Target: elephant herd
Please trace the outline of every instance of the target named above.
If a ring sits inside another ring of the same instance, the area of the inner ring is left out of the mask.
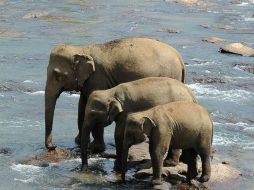
[[[104,135],[104,128],[115,121],[116,125],[114,134],[116,149],[116,158],[114,169],[122,174],[122,179],[124,183],[129,147],[149,139],[149,152],[151,157],[153,172],[152,185],[161,184],[161,170],[163,165],[174,166],[178,164],[180,159],[187,164],[187,179],[197,178],[197,155],[201,156],[202,166],[202,172],[199,182],[205,182],[209,180],[211,173],[210,161],[213,132],[212,122],[207,111],[199,105],[191,90],[184,84],[185,70],[182,57],[176,50],[167,44],[154,39],[142,38],[126,38],[99,44],[82,46],[66,45],[58,45],[52,50],[47,71],[47,78],[45,92],[45,145],[50,151],[56,148],[52,141],[52,126],[56,101],[61,92],[74,90],[80,92],[78,115],[78,126],[79,132],[74,141],[81,146],[81,157],[82,161],[81,170],[86,171],[88,167],[88,149],[94,152],[101,152],[105,150]],[[90,132],[94,138],[90,144]]]

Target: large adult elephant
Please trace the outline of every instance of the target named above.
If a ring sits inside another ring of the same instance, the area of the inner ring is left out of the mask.
[[[84,46],[68,45],[59,45],[54,48],[51,53],[49,63],[47,70],[47,79],[45,91],[45,144],[48,149],[55,149],[56,145],[52,144],[52,129],[54,113],[56,101],[60,94],[64,91],[79,91],[80,93],[78,116],[78,123],[79,133],[75,139],[76,143],[80,144],[81,129],[84,121],[85,108],[89,94],[95,90],[102,90],[111,88],[121,83],[148,77],[159,77],[161,76],[173,78],[178,80],[184,82],[184,75],[185,71],[184,64],[182,57],[174,48],[169,45],[154,39],[142,38],[128,38],[115,40],[102,44],[88,45]],[[99,128],[95,129],[92,133],[94,140],[93,147],[97,147],[97,151],[103,151],[105,147],[103,136],[104,129]]]

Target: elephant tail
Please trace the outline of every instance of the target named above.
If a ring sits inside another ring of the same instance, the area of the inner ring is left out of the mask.
[[[212,161],[213,159],[213,151],[212,147],[213,139],[214,131],[214,127],[211,117],[210,119],[212,127],[212,131],[211,140],[211,148],[210,152],[211,150],[210,157]]]
[[[181,80],[183,84],[185,81],[185,68],[182,68],[182,80]]]

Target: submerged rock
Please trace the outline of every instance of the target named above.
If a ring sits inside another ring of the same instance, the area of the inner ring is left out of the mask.
[[[210,38],[206,38],[202,39],[202,41],[207,42],[214,43],[218,43],[224,41],[224,39],[216,37],[212,37]]]
[[[164,28],[160,30],[159,31],[159,32],[172,33],[176,33],[176,34],[180,33],[180,31],[176,29],[170,28]]]
[[[0,148],[0,154],[6,155],[10,155],[14,152],[9,148]]]
[[[49,14],[47,11],[34,11],[32,12],[31,12],[23,16],[23,19],[36,19],[41,17],[46,16]]]
[[[203,28],[212,29],[217,29],[230,30],[234,30],[235,28],[233,26],[224,24],[201,24],[203,25],[199,25],[203,27]]]
[[[216,4],[211,2],[207,0],[165,0],[165,2],[172,3],[177,3],[187,6],[191,6],[206,7],[210,7],[216,5]]]
[[[226,81],[224,79],[215,77],[211,77],[199,78],[193,77],[192,80],[194,83],[209,84],[217,83],[222,84],[226,83]]]
[[[223,46],[220,48],[219,52],[224,53],[228,53],[235,54],[239,55],[246,56],[254,57],[254,49],[244,45],[241,43],[230,43],[232,44],[227,44]]]

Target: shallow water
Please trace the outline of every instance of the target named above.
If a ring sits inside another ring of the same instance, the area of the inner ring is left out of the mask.
[[[51,48],[58,43],[90,44],[130,36],[145,36],[158,38],[174,46],[182,55],[186,63],[186,82],[196,95],[200,103],[208,109],[214,121],[214,147],[222,160],[229,160],[231,164],[243,173],[244,181],[241,185],[241,189],[253,189],[254,171],[254,74],[243,69],[247,67],[254,67],[254,58],[222,54],[218,52],[220,45],[202,42],[202,38],[215,36],[225,39],[229,42],[243,42],[254,48],[254,21],[253,16],[254,0],[244,0],[239,4],[232,3],[228,0],[223,1],[215,0],[216,6],[206,8],[198,7],[189,7],[157,0],[122,1],[81,1],[77,0],[37,1],[9,1],[1,0],[0,5],[0,138],[0,189],[116,189],[127,188],[115,184],[116,177],[112,171],[113,165],[113,160],[97,159],[90,161],[108,172],[106,182],[101,172],[85,176],[80,175],[76,169],[81,164],[79,159],[72,160],[57,164],[52,164],[48,167],[26,166],[18,162],[29,158],[44,151],[44,90],[48,60]],[[55,113],[53,137],[56,144],[62,147],[75,147],[74,138],[77,132],[77,109],[78,95],[65,93],[58,100]],[[113,134],[114,126],[105,128],[106,143],[110,144],[114,143]],[[181,33],[167,33],[164,29],[175,29]],[[115,147],[108,145],[109,151],[113,151]],[[218,26],[227,26],[227,30],[218,28]],[[200,25],[209,25],[213,28],[205,28]],[[214,79],[207,82],[207,78]]]

